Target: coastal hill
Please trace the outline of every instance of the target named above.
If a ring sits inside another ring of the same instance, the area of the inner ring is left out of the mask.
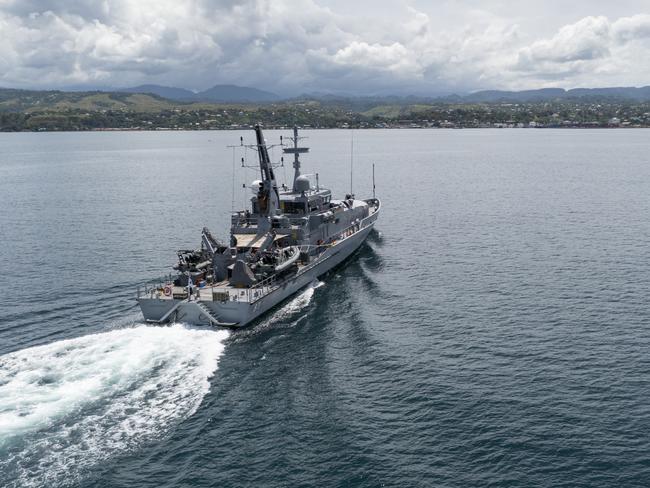
[[[172,108],[175,104],[169,100],[152,94],[90,91],[67,92],[58,90],[42,91],[11,89],[0,89],[0,112],[21,112],[25,113],[49,111],[54,112],[72,110],[98,111],[107,110],[131,110],[149,112]]]
[[[181,88],[164,86],[151,84],[147,84],[134,87],[118,89],[117,92],[147,94],[152,94],[166,99],[178,101],[188,101],[193,100],[196,94],[192,91]]]
[[[197,93],[180,88],[143,85],[119,91],[80,91],[0,89],[0,131],[98,130],[121,129],[139,130],[164,129],[229,129],[246,128],[260,121],[268,127],[289,127],[295,124],[305,127],[323,128],[444,127],[453,128],[502,127],[650,127],[650,88],[556,89],[531,90],[518,92],[488,91],[434,98],[418,97],[344,97],[331,95],[305,96],[292,99],[280,99],[277,95],[252,88],[222,85]]]
[[[156,85],[141,85],[136,87],[120,89],[115,91],[99,91],[28,90],[0,88],[0,112],[24,112],[50,110],[127,110],[146,112],[172,109],[178,106],[185,108],[199,108],[209,105],[238,104],[249,105],[253,104],[300,103],[315,101],[324,106],[344,108],[357,112],[383,116],[386,110],[395,115],[407,113],[432,104],[459,105],[518,103],[561,103],[565,102],[586,103],[637,103],[650,102],[650,86],[638,88],[632,87],[597,88],[591,89],[580,88],[568,90],[558,88],[518,91],[487,90],[463,95],[451,95],[443,97],[409,96],[377,96],[355,97],[320,94],[306,95],[292,99],[282,99],[278,95],[254,88],[231,85],[218,85],[198,93],[181,88]]]
[[[466,94],[454,94],[446,96],[380,96],[360,97],[319,93],[303,95],[295,98],[318,100],[328,102],[340,100],[346,101],[365,100],[375,101],[382,100],[389,102],[398,101],[405,103],[423,102],[456,103],[544,102],[562,100],[581,100],[614,99],[634,101],[650,101],[650,86],[639,87],[577,88],[567,90],[562,88],[550,88],[516,91],[494,90],[484,90]],[[253,88],[234,85],[216,85],[204,91],[194,92],[181,88],[147,84],[129,88],[118,89],[117,92],[152,94],[174,101],[215,102],[222,103],[259,103],[280,101],[282,97],[270,92]]]
[[[198,93],[194,96],[196,101],[231,102],[268,102],[280,100],[281,97],[273,93],[255,88],[232,85],[216,85],[209,89]]]
[[[119,92],[154,94],[167,99],[177,101],[220,102],[230,103],[265,102],[277,101],[281,98],[273,93],[249,87],[245,87],[234,85],[216,85],[211,88],[197,93],[181,88],[156,85],[141,85],[136,87],[120,89]]]

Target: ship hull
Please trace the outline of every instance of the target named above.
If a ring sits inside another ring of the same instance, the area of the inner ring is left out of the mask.
[[[357,250],[363,243],[372,229],[378,216],[376,213],[368,218],[361,229],[335,246],[327,250],[316,260],[290,280],[285,282],[264,296],[254,301],[228,301],[224,302],[210,301],[201,301],[199,306],[196,302],[181,300],[174,300],[158,298],[139,298],[138,301],[146,321],[161,323],[171,321],[200,325],[209,325],[226,326],[234,328],[244,327],[249,324],[255,319],[286,299],[307,286],[316,279],[340,264]],[[203,307],[207,308],[211,314],[206,314]]]

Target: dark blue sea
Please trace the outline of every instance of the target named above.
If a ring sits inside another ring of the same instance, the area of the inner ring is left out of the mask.
[[[514,130],[367,130],[354,132],[354,191],[358,197],[371,196],[372,163],[383,208],[376,230],[354,257],[242,331],[227,331],[176,324],[166,327],[145,326],[135,302],[135,289],[170,272],[176,250],[198,246],[202,225],[227,238],[230,211],[247,203],[256,173],[240,163],[255,164],[255,154],[226,148],[252,132],[0,133],[0,486],[13,488],[34,487],[649,487],[650,475],[650,133],[646,130]],[[311,149],[303,168],[340,196],[349,191],[351,131],[304,131]],[[292,167],[276,169],[281,182],[291,177]],[[280,131],[267,131],[268,143],[278,143]]]

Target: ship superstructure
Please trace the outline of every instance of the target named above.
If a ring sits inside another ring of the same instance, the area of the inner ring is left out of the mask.
[[[293,129],[292,145],[283,147],[284,154],[293,156],[294,177],[292,187],[278,186],[261,127],[255,126],[256,145],[251,146],[258,154],[260,178],[252,183],[251,209],[236,212],[232,214],[230,240],[228,244],[216,239],[208,229],[203,228],[200,249],[178,251],[178,262],[174,267],[178,274],[165,282],[144,291],[138,290],[138,300],[146,321],[161,323],[173,321],[229,327],[242,327],[341,262],[359,247],[373,227],[380,211],[380,202],[376,197],[358,201],[351,193],[341,200],[334,200],[330,190],[321,187],[317,176],[315,185],[301,171],[300,155],[308,152],[308,148],[299,146],[298,128]]]

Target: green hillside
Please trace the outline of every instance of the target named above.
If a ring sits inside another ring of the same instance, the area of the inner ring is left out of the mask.
[[[123,129],[132,130],[208,130],[248,128],[259,122],[268,127],[290,127],[294,125],[317,128],[434,127],[650,127],[650,102],[621,101],[616,99],[596,102],[569,100],[522,103],[503,102],[493,103],[461,102],[457,100],[439,101],[388,98],[347,99],[343,98],[286,100],[269,103],[222,103],[174,101],[149,93],[105,92],[98,91],[76,92],[0,89],[0,131],[73,131]]]
[[[51,91],[38,91],[7,89],[0,89],[0,111],[28,112],[52,110],[57,111],[73,110],[73,109],[94,111],[123,109],[141,112],[157,111],[171,108],[178,104],[151,94],[136,94],[113,92],[73,92]]]

